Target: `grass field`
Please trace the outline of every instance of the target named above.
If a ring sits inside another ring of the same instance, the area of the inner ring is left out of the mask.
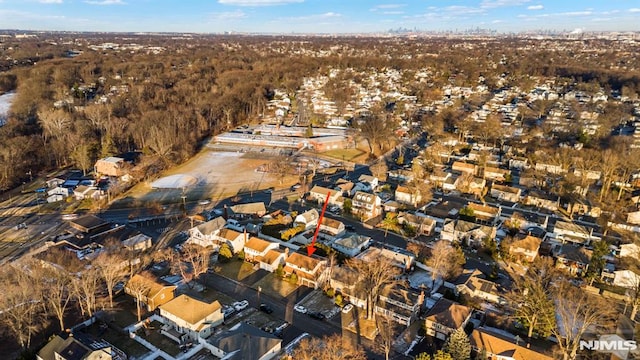
[[[262,292],[271,296],[276,297],[286,297],[298,288],[298,285],[291,284],[288,281],[277,278],[273,273],[266,276],[252,286],[254,289],[260,287]]]
[[[223,276],[239,281],[254,273],[253,265],[247,262],[243,261],[239,261],[234,258],[229,263],[221,264],[216,264],[215,269],[217,273]]]
[[[330,150],[325,152],[321,154],[327,156],[334,158],[338,160],[343,160],[360,163],[366,160],[368,154],[362,150],[355,148],[357,149],[338,149]]]

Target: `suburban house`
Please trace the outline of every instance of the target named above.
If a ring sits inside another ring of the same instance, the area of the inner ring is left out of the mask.
[[[593,236],[593,229],[568,221],[557,221],[554,226],[553,231],[554,237],[557,242],[564,243],[572,243],[585,245],[589,245],[594,240],[600,240]]]
[[[525,169],[528,165],[528,159],[524,157],[513,157],[509,160],[508,164],[510,169],[516,169],[521,170]]]
[[[529,235],[521,236],[514,239],[514,240],[509,246],[509,254],[517,259],[528,262],[533,262],[536,258],[542,241],[543,240],[535,236]]]
[[[86,333],[76,332],[65,338],[56,335],[36,354],[36,360],[95,360],[123,360],[127,358],[126,354],[106,341],[101,339],[97,339]]]
[[[497,184],[493,184],[491,188],[490,193],[491,197],[495,198],[502,201],[516,202],[520,202],[521,193],[521,189],[513,187]]]
[[[249,218],[260,218],[266,214],[267,212],[264,202],[256,202],[250,203],[237,204],[227,208],[227,217],[239,220],[243,220]]]
[[[304,226],[306,230],[311,229],[317,227],[319,215],[317,209],[312,209],[307,211],[296,216],[294,220],[294,225],[299,226]]]
[[[74,189],[73,193],[76,200],[93,199],[95,200],[100,198],[101,192],[94,186],[80,185]]]
[[[324,203],[327,198],[328,193],[329,195],[329,199],[328,203],[331,205],[342,206],[342,200],[341,202],[342,195],[341,191],[338,191],[322,187],[316,185],[310,190],[309,197],[310,199],[319,203]]]
[[[331,243],[331,247],[337,251],[346,255],[350,257],[354,257],[356,256],[367,248],[368,248],[371,243],[371,238],[367,236],[354,233],[349,233],[342,237],[335,240]]]
[[[495,227],[491,226],[483,225],[463,220],[446,219],[441,232],[441,239],[453,242],[464,242],[471,246],[481,246],[486,238],[494,239],[497,231]]]
[[[343,196],[344,196],[352,197],[356,190],[357,191],[354,183],[350,181],[343,179],[339,179],[336,183],[336,185],[335,190],[341,192]],[[326,194],[325,197],[326,199]]]
[[[149,273],[141,273],[133,276],[127,283],[124,288],[125,293],[131,295],[136,300],[137,289],[145,289],[145,290],[140,299],[145,305],[148,311],[152,311],[158,307],[174,299],[174,293],[177,288],[178,287],[158,279],[153,275]]]
[[[412,253],[403,249],[387,246],[389,247],[371,247],[359,254],[357,258],[367,262],[372,261],[376,258],[383,256],[391,260],[392,264],[404,271],[409,271],[414,265],[415,259],[415,255]]]
[[[202,247],[213,246],[214,240],[219,233],[224,227],[227,221],[222,217],[218,217],[192,228],[188,231],[190,236],[188,242],[196,244],[202,246]]]
[[[485,224],[496,225],[499,220],[501,213],[501,208],[469,202],[465,207],[472,212],[473,216],[477,221]]]
[[[311,257],[298,253],[292,253],[287,258],[285,262],[284,272],[288,275],[296,275],[298,280],[298,284],[313,288],[317,288],[322,283],[323,277],[327,263],[327,260],[322,259],[315,257]]]
[[[625,288],[630,289],[634,291],[639,287],[640,283],[640,275],[630,270],[617,270],[607,275],[609,283],[613,285]],[[605,277],[604,270],[603,272],[603,278]]]
[[[528,194],[525,196],[524,203],[526,205],[535,206],[540,208],[544,208],[549,210],[554,211],[558,210],[560,199],[558,196],[552,194],[539,191],[535,190],[530,190]]]
[[[535,170],[540,171],[542,171],[553,174],[561,174],[567,172],[567,170],[560,165],[556,165],[542,162],[539,162],[535,164]]]
[[[233,253],[237,253],[243,249],[244,247],[245,240],[248,235],[228,228],[222,228],[217,235],[213,235],[213,246],[216,248],[220,246],[225,243],[229,245]]]
[[[408,187],[404,186],[398,186],[395,191],[395,200],[402,204],[410,205],[415,207],[421,201],[422,197],[418,192],[412,192]]]
[[[377,177],[369,175],[365,175],[363,174],[358,178],[358,182],[363,184],[367,187],[363,190],[366,191],[372,191],[376,189],[379,185],[379,181]]]
[[[446,340],[450,334],[456,330],[464,328],[471,318],[472,313],[472,309],[444,298],[440,298],[428,312],[425,317],[425,327],[427,335],[433,336],[441,340]]]
[[[470,175],[475,175],[477,171],[477,166],[473,164],[457,161],[455,161],[452,165],[452,169],[454,172],[472,174]]]
[[[477,354],[481,354],[490,360],[553,360],[554,358],[537,351],[524,344],[520,345],[516,339],[507,337],[503,334],[494,333],[487,329],[481,327],[473,330],[469,337],[472,351]]]
[[[329,283],[332,289],[345,295],[354,294],[354,290],[358,282],[359,274],[354,270],[345,266],[341,266],[335,265],[330,271]],[[364,303],[360,305],[349,299],[345,299],[357,306],[367,306]]]
[[[345,232],[345,224],[340,221],[326,217],[323,217],[320,226],[320,232],[325,233],[333,237],[337,237],[341,235]]]
[[[485,179],[495,181],[503,182],[507,180],[511,175],[511,173],[509,170],[492,167],[484,167],[484,170],[483,175]]]
[[[619,246],[620,250],[619,253],[619,257],[623,258],[626,257],[631,257],[640,260],[640,246],[634,243],[629,243],[631,244],[623,244]]]
[[[500,295],[499,289],[497,284],[491,281],[485,279],[484,274],[475,268],[474,270],[466,270],[454,281],[455,285],[454,291],[456,295],[461,294],[495,303],[503,303],[504,299]]]
[[[406,225],[410,226],[415,229],[417,235],[425,235],[427,236],[432,234],[436,226],[436,220],[424,214],[418,213],[400,212],[397,217],[398,223],[402,225]]]
[[[259,268],[271,272],[275,272],[280,265],[284,266],[286,258],[288,257],[289,252],[289,248],[285,248],[284,250],[278,249],[272,249],[268,251],[264,256],[259,259]]]
[[[554,250],[554,256],[556,259],[556,267],[567,271],[574,276],[581,276],[585,275],[588,269],[593,251],[579,245],[569,244],[564,244]]]
[[[402,325],[408,326],[412,324],[418,317],[421,307],[424,302],[425,297],[423,292],[418,294],[400,285],[388,286],[384,287],[379,295],[374,311],[379,314],[395,321]]]
[[[357,191],[352,200],[352,212],[357,215],[361,217],[365,221],[375,217],[381,214],[381,199],[376,195],[368,193]]]
[[[221,333],[207,340],[205,347],[211,351],[211,353],[221,359],[230,360],[242,360],[246,359],[269,360],[275,357],[280,352],[282,340],[276,336],[243,322],[240,322],[229,330]]]
[[[265,240],[255,237],[251,237],[244,245],[245,259],[246,261],[255,262],[259,262],[270,250],[274,250],[279,248],[279,244],[277,243]]]
[[[466,176],[459,176],[455,181],[454,185],[456,189],[461,192],[474,195],[478,197],[483,196],[486,185],[486,180],[482,178]]]
[[[119,177],[125,175],[125,167],[126,163],[124,158],[116,157],[107,157],[102,159],[97,160],[94,166],[94,171],[97,176],[104,175],[112,177]]]
[[[107,230],[111,227],[111,223],[107,221],[93,215],[86,215],[73,220],[69,221],[69,224],[72,229],[74,229],[83,234],[92,235],[100,233]]]
[[[181,343],[187,339],[196,340],[199,338],[207,338],[212,334],[215,327],[224,321],[221,304],[216,300],[209,303],[196,299],[186,294],[182,294],[169,302],[159,307],[160,311],[160,316],[167,320],[161,330],[163,334],[177,342]]]

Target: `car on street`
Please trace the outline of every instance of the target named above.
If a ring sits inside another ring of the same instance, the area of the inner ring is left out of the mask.
[[[304,306],[300,305],[295,305],[294,308],[294,310],[300,313],[305,314],[307,313],[307,309]]]
[[[223,313],[225,318],[227,318],[234,314],[236,311],[234,307],[233,306],[229,306],[227,307],[223,307]]]
[[[348,231],[355,231],[355,229],[353,225],[345,225],[345,229]]]
[[[241,311],[248,307],[249,306],[249,302],[246,300],[241,300],[243,301],[232,303],[233,306],[236,311]]]
[[[352,304],[348,304],[344,306],[341,311],[345,314],[349,312],[353,309],[353,305]]]
[[[207,205],[211,203],[211,201],[207,199],[202,199],[204,200],[199,200],[198,203],[200,205]]]
[[[268,305],[264,303],[263,303],[259,305],[259,310],[268,314],[269,314],[273,313],[273,309]]]
[[[326,318],[324,314],[320,312],[309,312],[308,315],[313,318],[319,320],[324,320]]]

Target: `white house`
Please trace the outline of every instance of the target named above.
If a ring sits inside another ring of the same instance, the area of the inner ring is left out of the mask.
[[[160,306],[160,316],[168,320],[160,331],[165,335],[177,342],[180,343],[188,338],[195,341],[199,338],[208,338],[212,333],[214,328],[225,320],[220,303],[216,300],[209,303],[193,298],[185,294],[183,294]]]
[[[352,212],[357,215],[360,216],[363,220],[367,220],[375,217],[381,214],[381,199],[376,195],[363,192],[356,192],[352,200]]]
[[[364,191],[371,191],[375,190],[378,186],[379,185],[379,181],[377,177],[369,175],[365,175],[363,174],[358,178],[358,182],[363,184],[364,186],[365,184]]]
[[[294,223],[296,225],[304,225],[305,230],[311,229],[317,227],[319,215],[317,209],[312,209],[307,211],[296,216]]]
[[[317,288],[319,286],[323,279],[327,263],[327,260],[320,259],[316,257],[311,257],[298,253],[291,253],[286,260],[284,270],[287,275],[295,274],[298,280],[298,284],[313,288]]]
[[[204,247],[212,246],[216,235],[219,234],[220,230],[224,228],[226,221],[223,217],[219,217],[198,225],[188,230],[190,237],[187,241]]]
[[[274,250],[279,248],[279,244],[277,243],[265,240],[256,237],[252,237],[244,244],[245,260],[249,261],[259,262],[270,250]]]
[[[342,202],[339,200],[342,198],[341,191],[337,191],[335,190],[322,187],[315,185],[310,191],[309,196],[311,199],[320,203],[324,203],[329,193],[329,199],[328,203],[331,205],[342,206]]]
[[[353,233],[349,233],[347,236],[337,239],[331,244],[331,247],[340,252],[350,257],[353,257],[357,255],[367,248],[371,243],[371,239],[370,237]]]
[[[490,193],[491,197],[495,198],[499,200],[514,202],[519,202],[521,195],[521,189],[513,187],[497,184],[493,184]]]

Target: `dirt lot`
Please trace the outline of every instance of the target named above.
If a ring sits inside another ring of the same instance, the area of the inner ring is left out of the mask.
[[[198,180],[196,185],[186,189],[187,201],[208,198],[215,200],[231,196],[236,194],[280,185],[278,180],[269,174],[256,171],[259,166],[269,163],[272,159],[267,156],[257,157],[238,152],[219,152],[205,149],[190,160],[165,172],[162,177],[180,174],[192,176]],[[139,184],[130,191],[129,196],[145,201],[178,202],[182,195],[182,189],[152,189],[149,182]],[[289,183],[291,180],[283,182],[283,186]]]

